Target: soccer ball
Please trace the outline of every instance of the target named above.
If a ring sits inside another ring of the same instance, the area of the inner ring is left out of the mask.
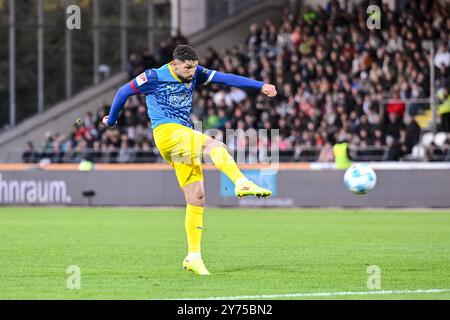
[[[376,175],[373,169],[367,165],[361,164],[355,164],[346,170],[344,177],[344,184],[346,188],[351,192],[355,194],[361,195],[366,193],[373,189],[376,184]]]

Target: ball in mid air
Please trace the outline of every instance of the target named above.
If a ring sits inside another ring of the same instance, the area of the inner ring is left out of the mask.
[[[369,166],[364,164],[355,164],[346,170],[344,177],[344,184],[346,188],[351,192],[355,194],[362,195],[367,193],[375,187],[377,178],[375,173],[373,169]]]

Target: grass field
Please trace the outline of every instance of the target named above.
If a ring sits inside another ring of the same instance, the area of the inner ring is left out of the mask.
[[[185,257],[184,208],[157,209],[153,208],[16,208],[0,207],[0,299],[154,299],[199,298],[248,296],[258,299],[271,294],[273,298],[286,299],[450,299],[450,211],[397,211],[270,209],[206,209],[203,248],[203,258],[213,276],[200,278],[181,269],[181,261]],[[366,296],[369,265],[378,265],[381,270],[381,290],[395,291]],[[81,290],[69,290],[66,286],[66,270],[71,265],[78,265],[81,271]],[[414,292],[423,289],[443,289],[448,291],[436,292]],[[307,293],[319,293],[315,297]]]

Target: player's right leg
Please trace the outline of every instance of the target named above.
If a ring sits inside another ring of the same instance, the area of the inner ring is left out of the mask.
[[[203,220],[205,201],[205,193],[203,183],[203,174],[201,164],[201,159],[197,157],[179,157],[179,159],[173,161],[172,165],[175,169],[176,175],[180,186],[184,193],[186,202],[185,229],[187,237],[188,247],[188,254],[183,261],[183,268],[198,275],[208,275],[210,274],[204,264],[201,254],[201,242],[203,231]],[[186,154],[193,154],[191,151],[185,150],[178,153],[179,155]]]
[[[203,220],[205,201],[205,195],[203,181],[195,181],[181,187],[184,193],[187,205],[186,207],[185,224],[188,246],[188,254],[183,261],[183,268],[186,270],[198,275],[210,275],[210,274],[203,262],[201,255],[201,242],[203,230]],[[183,183],[184,179],[182,178],[179,182]]]
[[[201,159],[197,156],[202,153],[195,152],[195,144],[194,133],[192,129],[180,125],[168,123],[158,126],[154,131],[155,142],[163,158],[174,168],[178,182],[185,195],[186,203],[185,228],[188,245],[188,254],[183,261],[183,268],[198,275],[210,275],[204,264],[201,255],[201,241],[203,229],[203,218],[205,201],[205,197],[203,183],[203,174],[201,166]],[[201,150],[201,142],[198,149]]]

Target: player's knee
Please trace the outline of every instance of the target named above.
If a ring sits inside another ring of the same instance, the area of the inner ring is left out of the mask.
[[[195,193],[189,196],[188,195],[187,202],[188,204],[196,206],[204,206],[205,204],[205,195],[204,191],[199,191]]]
[[[216,142],[217,147],[221,147],[225,149],[227,149],[227,146],[222,142],[215,140]]]
[[[215,148],[220,147],[227,149],[226,145],[218,140],[212,139],[208,144],[206,147],[207,151],[210,151]]]

